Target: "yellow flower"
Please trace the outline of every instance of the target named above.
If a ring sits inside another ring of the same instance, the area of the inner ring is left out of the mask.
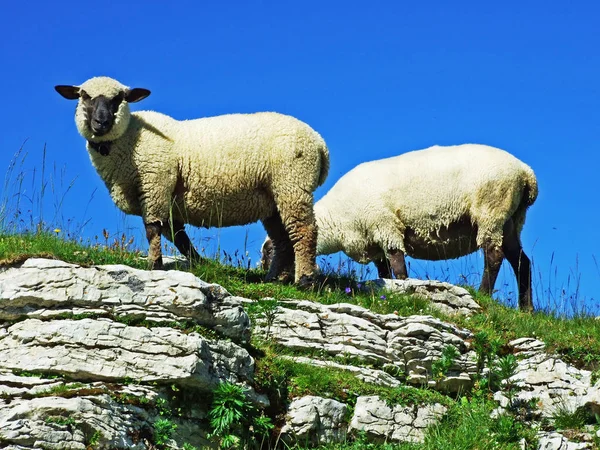
[[[54,232],[58,234],[59,233],[61,232],[61,229],[57,228],[56,229],[55,227]]]

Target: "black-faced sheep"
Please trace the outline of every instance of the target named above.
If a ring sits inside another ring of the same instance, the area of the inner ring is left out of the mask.
[[[322,255],[342,251],[358,262],[374,262],[380,277],[391,278],[392,271],[397,278],[407,278],[405,255],[426,260],[441,260],[461,257],[482,248],[484,252],[484,269],[480,291],[491,295],[502,262],[505,257],[514,270],[519,285],[519,308],[532,311],[530,260],[523,250],[520,235],[525,219],[527,208],[534,203],[538,191],[536,178],[531,168],[505,151],[484,145],[466,144],[446,147],[437,146],[359,165],[343,176],[315,206],[315,214],[319,232],[316,253]],[[271,244],[267,240],[263,246],[263,261],[269,261]]]
[[[313,192],[326,178],[329,166],[328,149],[320,135],[304,123],[292,117],[275,113],[237,114],[183,121],[152,111],[130,112],[128,103],[139,102],[151,93],[146,89],[131,89],[108,77],[95,77],[78,86],[56,86],[57,92],[67,99],[78,99],[75,118],[78,130],[87,141],[87,147],[92,163],[105,183],[115,204],[126,213],[141,216],[145,224],[151,268],[162,268],[161,233],[173,242],[180,252],[192,260],[200,258],[184,229],[185,223],[203,227],[241,225],[260,220],[275,243],[275,258],[267,279],[274,278],[295,265],[295,280],[299,282],[314,272],[317,233],[313,211]]]

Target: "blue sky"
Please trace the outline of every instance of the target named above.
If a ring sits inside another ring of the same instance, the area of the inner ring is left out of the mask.
[[[297,116],[321,133],[331,150],[331,171],[326,184],[315,193],[318,200],[339,178],[359,162],[387,157],[436,144],[482,143],[503,148],[529,164],[537,174],[540,192],[537,202],[530,208],[522,238],[526,252],[534,259],[535,306],[569,309],[570,297],[598,313],[600,270],[594,261],[600,257],[596,230],[600,221],[598,202],[598,154],[600,138],[600,51],[600,5],[596,2],[480,2],[249,1],[221,2],[183,1],[167,6],[167,2],[9,2],[0,7],[0,45],[2,94],[0,172],[4,174],[14,153],[25,143],[24,173],[39,176],[44,145],[48,164],[57,167],[55,181],[76,182],[65,197],[58,216],[54,218],[61,188],[57,185],[52,196],[47,189],[44,219],[74,231],[83,222],[83,237],[92,238],[106,228],[112,236],[125,231],[145,247],[141,219],[121,215],[92,166],[73,120],[75,103],[64,100],[52,89],[55,84],[78,84],[95,75],[109,75],[130,86],[150,88],[152,95],[132,109],[155,109],[181,120],[235,112],[276,111]],[[260,224],[224,230],[195,230],[191,233],[197,246],[213,253],[218,245],[229,253],[248,251],[255,262],[265,231]],[[481,271],[481,256],[440,264],[411,261],[412,275],[456,279],[462,274]],[[499,285],[501,298],[514,298],[513,275],[505,265]],[[23,196],[36,195],[31,182],[20,186]]]

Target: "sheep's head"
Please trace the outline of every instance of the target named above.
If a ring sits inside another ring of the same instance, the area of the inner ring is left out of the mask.
[[[75,120],[80,134],[92,142],[105,142],[114,140],[121,136],[126,130],[130,119],[130,113],[128,103],[138,102],[150,95],[150,91],[142,88],[131,89],[115,80],[108,77],[96,77],[88,80],[80,86],[61,85],[55,86],[56,91],[66,99],[79,100],[76,111]]]
[[[272,261],[274,256],[274,247],[271,239],[267,236],[261,248],[261,261],[260,259],[261,268],[266,271],[269,270]]]

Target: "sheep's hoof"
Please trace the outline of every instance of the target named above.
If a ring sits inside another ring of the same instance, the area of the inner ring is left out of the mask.
[[[302,275],[296,284],[300,288],[309,290],[314,288],[316,284],[316,282],[315,278],[311,275]]]
[[[161,257],[160,259],[159,259],[155,261],[151,261],[149,264],[149,270],[164,270],[164,267],[163,262]]]
[[[270,270],[269,272],[265,277],[265,282],[273,282],[290,283],[294,281],[293,274],[293,267],[289,270],[280,270],[282,271]]]

